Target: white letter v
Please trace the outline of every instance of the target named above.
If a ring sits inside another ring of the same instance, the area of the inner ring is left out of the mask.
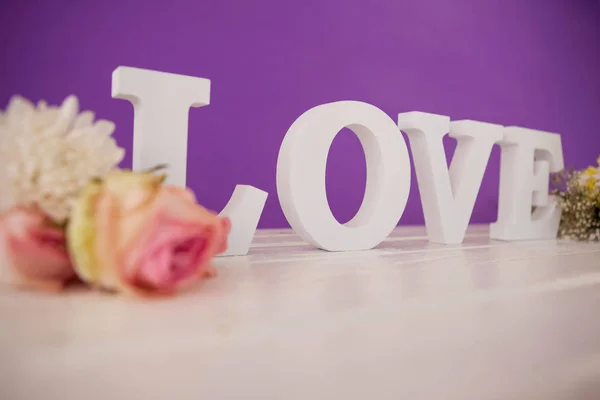
[[[503,137],[503,126],[468,120],[450,122],[450,117],[419,112],[399,113],[398,120],[398,127],[407,133],[410,142],[427,229],[429,241],[446,244],[457,244],[463,241],[472,213],[475,202],[493,145]],[[458,141],[449,171],[442,142],[443,136],[447,133]]]

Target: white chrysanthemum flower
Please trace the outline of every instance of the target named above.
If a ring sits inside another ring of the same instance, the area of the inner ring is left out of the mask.
[[[0,159],[2,163],[0,170],[0,211],[15,205],[37,206],[57,223],[62,223],[68,218],[71,205],[81,189],[93,178],[100,178],[115,167],[124,158],[124,150],[118,146],[111,136],[115,127],[114,123],[104,120],[94,121],[94,113],[90,111],[79,112],[78,99],[74,96],[67,97],[60,107],[49,106],[42,100],[36,106],[23,97],[13,96],[5,112],[0,112]]]

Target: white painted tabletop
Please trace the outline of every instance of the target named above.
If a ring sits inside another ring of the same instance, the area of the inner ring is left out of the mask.
[[[465,243],[454,247],[427,243],[423,227],[400,228],[375,250],[349,253],[327,253],[310,247],[288,230],[258,232],[249,256],[217,259],[220,276],[177,298],[145,301],[76,289],[62,295],[20,292],[6,287],[0,288],[0,399],[150,400],[217,399],[358,399],[362,400],[401,399],[512,399],[600,399],[600,245],[559,241],[508,243],[488,240],[486,227],[471,227]]]

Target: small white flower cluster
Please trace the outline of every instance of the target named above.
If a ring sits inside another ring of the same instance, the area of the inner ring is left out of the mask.
[[[600,237],[600,232],[598,225],[597,216],[595,210],[595,204],[590,201],[581,199],[579,202],[572,203],[572,200],[566,199],[562,204],[564,213],[569,219],[569,223],[561,225],[559,229],[559,235],[564,238],[568,239],[583,240],[598,240]]]
[[[560,238],[583,241],[596,241],[600,240],[600,224],[599,191],[595,189],[590,190],[588,186],[590,174],[585,174],[580,171],[575,171],[562,177],[564,184],[564,189],[555,191],[557,203],[562,208],[562,215],[558,233]]]
[[[115,128],[114,123],[104,120],[94,121],[94,113],[90,111],[79,112],[78,99],[74,96],[67,97],[60,107],[48,106],[43,100],[36,105],[19,96],[13,96],[5,112],[0,112],[0,159],[2,164],[0,170],[0,211],[16,205],[33,206],[37,207],[57,223],[62,223],[67,219],[72,204],[81,190],[93,178],[100,178],[115,167],[124,158],[124,150],[118,146],[111,136]]]
[[[600,168],[599,170],[596,174],[592,175],[582,173],[578,174],[578,184],[583,187],[587,187],[591,179],[592,180],[593,180],[595,188],[600,189]]]

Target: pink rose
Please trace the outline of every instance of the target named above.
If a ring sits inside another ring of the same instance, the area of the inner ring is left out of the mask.
[[[61,288],[65,282],[73,278],[75,274],[66,250],[65,235],[62,229],[52,225],[48,217],[36,210],[22,207],[17,207],[0,216],[0,252],[3,256],[0,266],[0,273],[3,280],[21,285],[32,286],[51,289]]]
[[[142,293],[169,293],[217,273],[209,264],[214,256],[225,251],[230,227],[229,219],[218,216],[196,203],[193,193],[187,189],[161,185],[164,177],[146,173],[135,173],[127,171],[120,171],[109,174],[102,182],[92,182],[75,203],[68,229],[69,246],[77,273],[85,282],[108,289]]]

